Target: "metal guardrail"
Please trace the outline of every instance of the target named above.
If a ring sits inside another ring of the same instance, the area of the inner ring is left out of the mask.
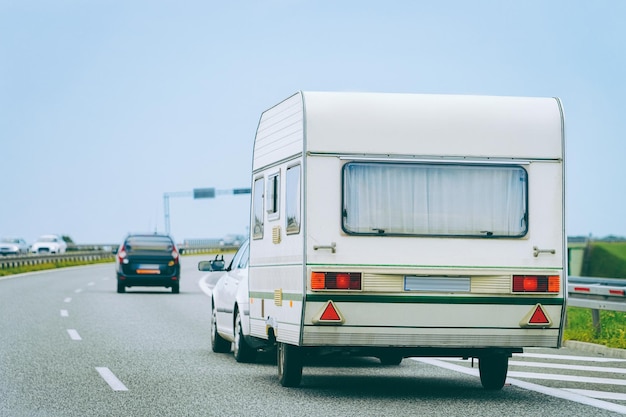
[[[212,246],[179,246],[178,248],[182,255],[196,255],[216,253],[222,253],[235,252],[239,247],[239,245],[216,245]]]
[[[110,245],[98,245],[107,249],[92,250],[69,251],[63,254],[27,254],[12,256],[0,256],[0,269],[6,269],[39,264],[52,263],[60,263],[68,261],[74,261],[85,262],[109,259],[113,261],[115,256]],[[195,255],[226,252],[235,252],[240,246],[226,245],[215,245],[211,246],[179,246],[182,255]]]
[[[594,310],[605,310],[626,312],[626,279],[584,277],[570,276],[568,279],[568,305],[573,306],[587,308]]]
[[[0,257],[0,269],[18,268],[17,267],[50,263],[56,264],[71,261],[85,262],[86,261],[94,261],[108,259],[114,260],[114,254],[110,251],[77,251],[67,252],[63,254],[32,254],[13,256],[4,256]]]

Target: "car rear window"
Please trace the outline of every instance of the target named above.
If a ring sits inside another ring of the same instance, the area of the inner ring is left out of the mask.
[[[127,251],[139,251],[137,250],[146,251],[146,250],[153,251],[171,251],[174,247],[173,243],[170,239],[166,237],[152,236],[138,236],[134,237],[129,237],[126,241],[125,246]]]

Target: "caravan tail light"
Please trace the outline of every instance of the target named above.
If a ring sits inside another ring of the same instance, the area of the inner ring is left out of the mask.
[[[512,286],[513,292],[534,292],[557,293],[560,291],[560,276],[535,276],[517,275],[513,277],[513,284]]]
[[[311,272],[311,289],[316,290],[361,290],[361,273],[331,272]]]

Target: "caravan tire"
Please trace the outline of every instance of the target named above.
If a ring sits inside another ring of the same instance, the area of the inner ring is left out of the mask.
[[[484,389],[493,391],[502,389],[505,383],[508,370],[508,356],[504,354],[493,354],[485,356],[479,358],[479,370],[481,383]]]
[[[297,346],[279,342],[278,344],[277,355],[278,375],[280,384],[284,387],[296,387],[300,384],[302,375],[303,361],[301,349]]]
[[[382,365],[390,365],[388,366],[400,365],[403,359],[404,358],[400,355],[396,354],[383,354],[378,357]]]

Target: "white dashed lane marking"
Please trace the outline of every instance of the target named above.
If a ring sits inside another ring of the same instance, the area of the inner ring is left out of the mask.
[[[75,329],[67,329],[67,332],[72,340],[78,341],[83,340]]]
[[[114,391],[127,391],[128,389],[113,373],[109,368],[105,367],[96,367],[97,371],[100,375]]]

